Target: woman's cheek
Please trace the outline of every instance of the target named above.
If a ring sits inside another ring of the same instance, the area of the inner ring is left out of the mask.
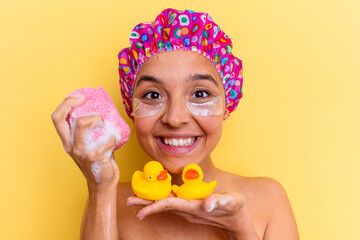
[[[136,133],[138,140],[138,141],[142,148],[147,154],[153,158],[155,157],[153,153],[156,151],[156,146],[155,140],[153,135],[154,127],[156,123],[157,119],[150,117],[146,117],[148,118],[139,118],[134,120],[134,124]]]
[[[212,116],[214,117],[209,117],[203,118],[198,120],[198,122],[202,128],[205,133],[207,139],[208,144],[211,148],[215,148],[215,147],[219,141],[222,133],[222,121],[223,123],[222,117],[218,116]]]

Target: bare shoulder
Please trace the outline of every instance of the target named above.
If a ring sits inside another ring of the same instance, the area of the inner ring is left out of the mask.
[[[238,191],[245,195],[245,197],[254,197],[258,199],[267,199],[267,201],[273,201],[277,202],[282,199],[283,200],[287,200],[287,196],[285,191],[281,184],[276,180],[271,178],[265,177],[246,177],[233,174],[227,172],[221,177],[225,179],[223,189],[229,188],[233,190]]]
[[[292,215],[292,210],[285,190],[281,184],[276,180],[271,178],[263,177],[255,177],[251,178],[244,178],[245,191],[248,199],[247,203],[253,207],[261,208],[263,213],[267,218],[269,224],[274,217],[285,212]]]
[[[281,184],[276,180],[271,178],[265,177],[242,177],[243,179],[243,184],[248,188],[259,196],[259,197],[267,199],[267,201],[273,201],[277,203],[277,202],[282,201],[287,201],[287,196],[285,190]]]
[[[298,240],[299,238],[297,227],[295,219],[292,208],[285,190],[281,184],[277,181],[273,179],[260,177],[262,178],[257,178],[252,180],[255,181],[260,194],[264,201],[268,202],[267,205],[267,209],[269,217],[266,229],[264,236],[264,239],[268,240],[275,239],[279,239]]]
[[[236,175],[229,173],[223,175],[226,182],[223,188],[238,192],[244,195],[248,211],[259,233],[263,231],[263,239],[285,239],[294,240],[299,239],[295,220],[291,206],[285,190],[281,184],[277,180],[266,177],[245,177]]]
[[[262,211],[268,213],[270,218],[274,217],[272,215],[281,207],[285,208],[286,207],[291,210],[290,204],[285,190],[281,184],[276,180],[271,178],[265,177],[246,177],[233,175],[234,179],[233,185],[237,186],[236,190],[243,194],[246,199],[248,204],[254,204],[257,208],[261,207]]]
[[[270,221],[278,205],[285,204],[290,205],[288,200],[287,195],[283,187],[279,182],[274,179],[266,177],[245,177],[241,176],[233,175],[231,185],[235,187],[232,191],[238,192],[244,195],[248,208],[255,211],[261,211],[262,216],[266,222]]]

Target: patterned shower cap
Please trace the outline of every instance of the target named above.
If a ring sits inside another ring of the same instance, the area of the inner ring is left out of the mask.
[[[242,96],[242,86],[243,78],[242,61],[232,54],[232,42],[229,38],[212,19],[210,15],[206,13],[195,12],[190,10],[181,11],[169,8],[164,10],[156,17],[155,21],[138,24],[133,30],[130,35],[130,41],[131,47],[122,49],[118,54],[119,62],[119,69],[121,92],[126,112],[131,118],[132,106],[133,88],[137,73],[144,62],[155,54],[163,52],[179,50],[185,50],[197,52],[212,62],[220,76],[225,90],[226,100],[226,108],[230,113],[236,109],[239,101]]]

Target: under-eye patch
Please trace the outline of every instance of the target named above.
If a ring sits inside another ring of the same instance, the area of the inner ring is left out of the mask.
[[[222,113],[222,103],[221,96],[217,96],[208,101],[201,103],[192,102],[188,101],[187,103],[187,107],[194,115],[198,116],[202,116],[221,115]]]
[[[132,116],[135,118],[143,118],[156,115],[162,112],[166,104],[167,103],[163,102],[155,104],[148,104],[143,102],[139,99],[138,98],[134,98],[133,101],[133,109]]]
[[[188,100],[186,104],[189,111],[196,116],[203,116],[201,117],[216,115],[221,115],[223,112],[223,106],[221,96],[218,96],[213,98],[208,101],[199,103],[200,102],[193,102]],[[133,98],[133,109],[132,116],[135,118],[143,118],[157,115],[161,113],[164,109],[167,103],[163,102],[154,104],[148,104],[144,102],[137,98]]]

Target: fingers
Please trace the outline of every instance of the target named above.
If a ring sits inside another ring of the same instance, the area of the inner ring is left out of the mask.
[[[151,200],[147,200],[134,196],[133,197],[129,197],[127,200],[127,206],[146,206],[151,204],[155,202]]]
[[[137,217],[140,220],[152,214],[164,212],[170,212],[184,218],[191,223],[202,224],[208,225],[220,228],[230,232],[236,232],[242,222],[238,220],[247,215],[245,204],[245,198],[241,193],[229,192],[231,193],[219,194],[213,194],[202,200],[187,200],[175,197],[167,198],[155,202],[141,199],[136,197],[130,197],[128,200],[128,205],[133,205],[146,206],[138,212]],[[239,211],[242,207],[245,211]]]
[[[76,120],[75,126],[72,138],[73,144],[73,153],[78,156],[80,156],[84,158],[87,153],[87,134],[90,128],[96,127],[97,126],[101,126],[103,123],[103,119],[101,115],[97,114],[92,114],[94,115],[91,115],[80,117]]]
[[[111,136],[109,141],[102,145],[99,145],[95,148],[88,150],[87,151],[87,159],[89,159],[91,161],[98,161],[104,159],[104,157],[110,159],[112,152],[116,146],[116,138],[115,136]]]
[[[155,202],[145,207],[138,212],[137,216],[140,220],[149,215],[162,212],[181,212],[191,214],[195,212],[202,211],[202,200],[185,200],[180,198],[170,197],[171,198],[166,198]]]
[[[166,198],[158,201],[152,201],[146,200],[136,197],[130,197],[127,201],[127,205],[146,206],[138,212],[137,216],[140,220],[152,214],[164,212],[171,212],[187,219],[189,222],[205,224],[221,227],[223,223],[220,220],[224,217],[237,216],[240,210],[245,204],[245,198],[241,193],[229,192],[231,193],[219,194],[213,194],[202,200],[187,200],[175,197]]]
[[[76,107],[79,106],[84,103],[86,99],[84,96],[80,95],[75,95],[77,96],[68,97],[61,103],[51,116],[53,122],[57,132],[61,139],[65,150],[69,154],[71,150],[70,135],[70,129],[68,123],[66,122],[66,118],[71,110]]]

